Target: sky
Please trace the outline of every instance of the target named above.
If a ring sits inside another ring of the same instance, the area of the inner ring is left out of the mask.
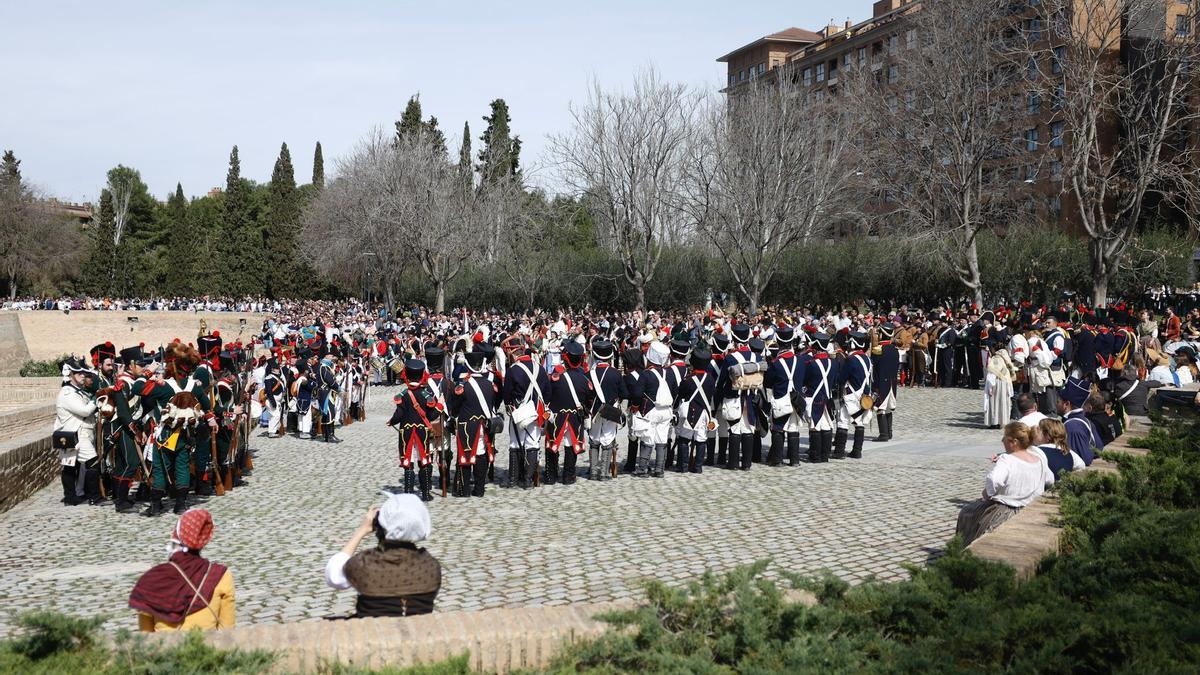
[[[872,0],[766,0],[746,4],[703,0],[467,2],[449,3],[394,1],[102,1],[10,0],[0,6],[5,65],[0,70],[0,148],[16,152],[26,181],[65,201],[96,200],[110,168],[120,163],[138,169],[153,194],[163,200],[179,181],[190,197],[224,185],[231,146],[238,145],[244,177],[267,182],[282,142],[289,144],[298,183],[310,182],[314,144],[322,142],[327,178],[336,173],[336,161],[376,126],[392,127],[411,95],[419,93],[426,116],[435,115],[456,155],[464,121],[469,121],[476,153],[491,99],[504,98],[509,105],[513,130],[522,140],[522,163],[533,168],[533,181],[544,180],[546,138],[570,129],[569,105],[582,103],[593,78],[606,90],[627,87],[640,69],[655,66],[666,79],[718,90],[725,81],[725,66],[714,59],[762,36],[792,26],[816,30],[828,23],[869,19]]]

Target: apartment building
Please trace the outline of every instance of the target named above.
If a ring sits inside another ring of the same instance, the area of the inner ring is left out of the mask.
[[[904,51],[916,47],[920,37],[909,18],[922,7],[920,0],[880,0],[874,3],[871,18],[858,23],[832,24],[812,33],[795,27],[774,35],[790,36],[789,42],[767,36],[717,59],[728,65],[728,80],[723,92],[732,93],[756,78],[769,83],[784,77],[810,91],[816,98],[838,95],[839,75],[868,68],[878,83],[890,91],[891,105],[911,107],[916,94],[905,87],[901,61]],[[1041,0],[1013,0],[1013,30],[1040,55],[1015,66],[1025,71],[1009,97],[1005,127],[1011,134],[1013,143],[988,166],[989,179],[1006,183],[1023,202],[1022,208],[1033,216],[1071,230],[1074,226],[1073,206],[1063,187],[1063,150],[1069,139],[1059,115],[1059,102],[1065,95],[1061,82],[1056,85],[1053,78],[1061,72],[1062,48],[1051,44],[1052,35],[1037,12]],[[1136,40],[1137,31],[1167,31],[1180,39],[1194,38],[1192,0],[1162,0],[1161,10],[1128,25],[1125,43]]]

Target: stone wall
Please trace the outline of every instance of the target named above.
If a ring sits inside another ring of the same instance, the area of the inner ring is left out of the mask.
[[[50,428],[47,423],[45,429],[0,442],[0,513],[7,511],[42,488],[54,481],[59,473],[59,465],[56,454],[52,449]]]
[[[20,322],[15,313],[0,311],[0,375],[7,376],[13,376],[17,375],[21,366],[25,361],[30,359],[30,354],[22,330]]]
[[[28,378],[16,377],[0,377],[0,404],[33,402],[42,401],[53,401],[62,385],[62,377],[32,377]]]

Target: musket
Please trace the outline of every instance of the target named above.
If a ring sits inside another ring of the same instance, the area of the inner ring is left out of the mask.
[[[210,442],[211,464],[213,472],[213,480],[216,496],[225,496],[225,484],[220,471],[220,463],[218,460],[217,440],[216,436],[218,432],[217,428],[210,431]]]
[[[103,470],[104,466],[105,438],[103,432],[103,416],[97,413],[97,419],[95,433],[95,437],[99,445],[97,449],[97,470],[99,473],[99,489],[101,497],[107,499],[107,491],[105,487],[104,474]]]

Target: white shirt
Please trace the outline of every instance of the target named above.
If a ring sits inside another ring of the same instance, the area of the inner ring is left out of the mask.
[[[1048,417],[1036,409],[1020,418],[1017,421],[1031,428],[1036,428],[1040,421]]]
[[[1026,506],[1043,493],[1046,486],[1054,484],[1054,477],[1043,457],[1032,463],[1021,460],[1009,454],[1002,454],[997,458],[997,462],[985,482],[985,493],[991,500],[1018,508]]]

